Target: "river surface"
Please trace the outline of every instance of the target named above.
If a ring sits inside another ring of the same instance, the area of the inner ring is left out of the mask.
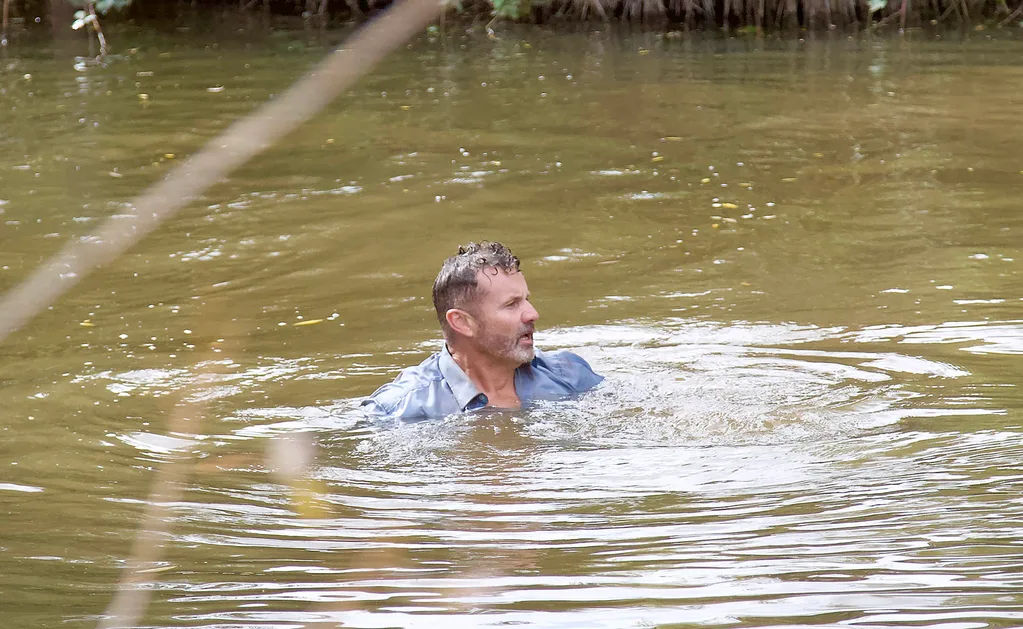
[[[445,32],[418,38],[296,134],[250,163],[0,346],[0,624],[6,628],[94,627],[115,593],[148,504],[166,507],[139,590],[152,595],[140,626],[266,629],[309,627],[936,627],[962,629],[1023,626],[1023,313],[1023,125],[1023,44],[1008,31],[780,40],[503,28],[497,41],[449,24]],[[131,211],[130,199],[236,119],[283,89],[341,39],[343,33],[194,30],[161,35],[139,29],[110,34],[118,56],[101,66],[85,63],[86,44],[15,43],[0,63],[0,289],[9,289],[64,243]],[[501,240],[519,255],[541,318],[538,346],[576,350],[608,378],[598,389],[574,401],[414,423],[368,422],[358,411],[359,399],[439,347],[429,288],[441,261],[468,240]],[[315,459],[303,474],[300,443],[295,434],[315,436]],[[292,475],[272,472],[274,456],[292,461]]]

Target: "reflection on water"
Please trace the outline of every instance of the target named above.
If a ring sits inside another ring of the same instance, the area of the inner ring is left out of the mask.
[[[1013,627],[1023,623],[1019,571],[1021,397],[1014,375],[1023,340],[1018,276],[1021,170],[1017,147],[1019,45],[1011,37],[945,43],[927,37],[796,42],[658,38],[655,33],[544,33],[528,30],[493,41],[460,31],[416,42],[331,111],[243,170],[137,249],[96,276],[2,348],[4,396],[0,608],[6,627],[92,626],[113,592],[156,468],[182,451],[196,455],[160,564],[146,625],[222,628],[491,626],[614,627],[645,625]],[[78,67],[34,50],[0,65],[0,289],[11,286],[66,239],[84,235],[102,219],[132,212],[127,200],[237,116],[281,89],[337,36],[278,32],[248,49],[236,41],[141,40],[136,51],[107,66]],[[608,378],[598,389],[576,400],[420,422],[368,421],[357,400],[438,347],[428,290],[437,266],[460,242],[483,237],[503,240],[522,258],[541,318],[539,345],[577,350]],[[287,482],[269,473],[265,453],[271,438],[301,432],[315,434],[319,451],[308,480]],[[199,435],[167,430],[167,417],[184,404],[196,408]]]

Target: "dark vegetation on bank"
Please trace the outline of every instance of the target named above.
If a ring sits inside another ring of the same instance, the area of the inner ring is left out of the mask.
[[[542,24],[561,22],[629,22],[662,29],[719,29],[756,32],[775,31],[884,28],[904,28],[926,25],[959,26],[977,29],[1023,26],[1023,0],[442,0],[448,4],[448,15],[477,22],[493,37],[502,20]],[[37,24],[49,24],[55,33],[71,27],[91,32],[105,50],[100,22],[115,23],[123,21],[173,23],[197,12],[220,11],[243,22],[249,16],[293,16],[323,25],[365,20],[390,4],[391,0],[1,0],[3,15],[0,45],[9,46],[8,33],[16,34]]]

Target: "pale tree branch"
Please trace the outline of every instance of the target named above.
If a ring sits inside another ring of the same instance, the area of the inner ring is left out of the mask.
[[[442,6],[439,0],[400,0],[396,4],[364,27],[279,97],[265,104],[249,116],[235,123],[203,148],[134,200],[134,214],[129,218],[109,219],[93,234],[70,243],[0,299],[0,341],[22,327],[94,269],[113,260],[206,190],[316,114],[393,50],[430,24],[438,15]]]

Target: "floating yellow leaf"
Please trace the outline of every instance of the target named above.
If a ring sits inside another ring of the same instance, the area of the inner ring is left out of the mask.
[[[501,161],[497,160],[494,160],[490,162],[491,165],[496,166],[501,166]]]
[[[112,177],[117,178],[121,178],[124,176],[120,173],[115,171],[111,171],[107,174]]]
[[[701,178],[701,183],[704,184],[710,183],[710,178],[703,178],[702,180]]]
[[[649,54],[650,51],[647,49],[642,49],[642,48],[638,50],[638,54],[641,55],[645,55]]]
[[[738,185],[741,187],[752,187],[753,184],[749,182],[740,182]]]
[[[80,326],[85,327],[95,327],[95,324],[89,320],[85,320],[81,322],[80,321]]]
[[[138,99],[141,101],[148,101],[150,96],[146,93],[141,93],[139,94],[138,95]]]
[[[788,183],[796,181],[796,177],[787,177],[780,180],[783,182]]]
[[[334,138],[327,138],[326,140],[326,144],[332,144],[335,142]]]
[[[717,229],[721,226],[717,223],[714,223],[710,226],[714,229]]]
[[[722,220],[727,223],[733,224],[737,223],[737,219],[729,217],[724,217]]]
[[[176,155],[172,153],[165,153],[164,156],[167,159],[175,159]]]
[[[325,319],[312,319],[308,320],[305,320],[294,323],[293,326],[297,327],[302,326],[314,325],[315,324],[322,323]]]
[[[824,153],[816,152],[812,154],[814,155],[813,156],[817,158],[822,158]]]
[[[678,142],[682,140],[682,138],[678,136],[667,136],[664,138],[666,141],[673,142]]]
[[[400,108],[401,110],[405,110],[406,111],[411,109],[411,106],[407,105],[401,105]]]
[[[159,566],[151,568],[145,569],[141,569],[137,570],[137,573],[142,574],[150,574],[164,572],[172,570],[178,569],[178,565],[170,564],[169,565]]]
[[[653,157],[651,161],[654,162],[660,162],[664,160],[665,159],[664,156],[655,156],[657,157]]]
[[[722,208],[729,209],[735,209],[739,206],[735,205],[737,204],[731,203],[726,202],[721,204]]]

